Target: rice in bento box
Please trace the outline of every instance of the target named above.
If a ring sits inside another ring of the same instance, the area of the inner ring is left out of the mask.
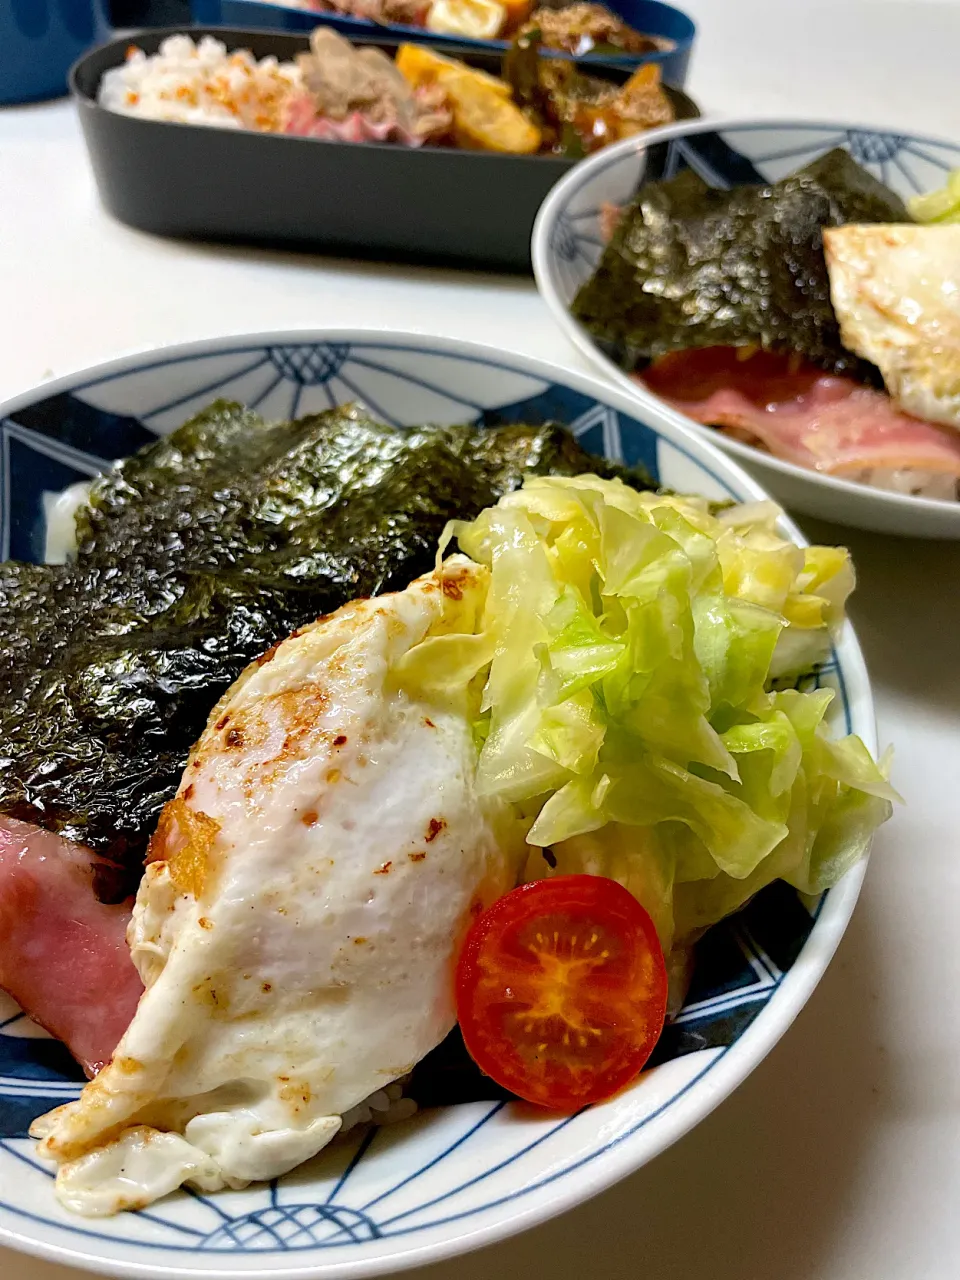
[[[258,62],[248,50],[228,53],[225,44],[207,35],[196,44],[187,35],[174,35],[163,42],[158,53],[150,57],[133,45],[123,66],[106,71],[99,90],[99,103],[108,109],[165,121],[276,131],[281,129],[284,102],[299,80],[297,68],[269,56]]]

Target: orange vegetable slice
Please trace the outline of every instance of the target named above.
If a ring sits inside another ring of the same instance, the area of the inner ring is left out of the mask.
[[[442,81],[451,103],[454,121],[454,136],[459,146],[504,153],[531,154],[538,150],[542,142],[541,132],[513,102],[469,77],[452,76]]]
[[[399,46],[395,59],[396,67],[412,87],[416,88],[426,84],[441,82],[451,74],[469,77],[505,99],[511,98],[510,86],[503,80],[459,61],[442,55],[423,46],[407,43]]]
[[[458,145],[465,148],[517,154],[531,154],[539,149],[542,139],[540,131],[513,102],[509,85],[504,81],[418,45],[406,44],[399,47],[395,60],[398,70],[414,88],[431,83],[440,84],[448,96],[454,120],[454,135]]]

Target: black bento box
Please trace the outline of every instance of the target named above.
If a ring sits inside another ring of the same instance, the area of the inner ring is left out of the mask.
[[[363,257],[527,271],[530,267],[530,237],[535,216],[548,190],[575,162],[553,156],[515,156],[449,148],[337,142],[149,120],[107,110],[96,103],[102,73],[122,63],[132,42],[151,55],[175,29],[141,31],[95,49],[73,67],[70,80],[100,194],[106,208],[124,223],[155,234],[205,240],[250,243]],[[232,49],[249,48],[257,58],[273,55],[285,62],[308,48],[308,36],[230,28],[187,28],[194,40],[210,33]],[[500,56],[433,42],[426,36],[416,41],[497,75]],[[668,89],[680,119],[700,114],[681,91]],[[404,41],[395,38],[353,37],[354,44],[371,44],[390,54]],[[622,83],[630,71],[591,62],[588,71]]]

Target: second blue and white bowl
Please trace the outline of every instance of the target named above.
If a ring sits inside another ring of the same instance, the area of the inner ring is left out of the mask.
[[[568,310],[580,286],[592,275],[604,247],[600,216],[605,205],[625,205],[644,182],[669,178],[688,167],[714,188],[778,181],[839,146],[902,198],[942,187],[949,171],[960,168],[960,145],[905,133],[830,123],[696,120],[665,127],[608,147],[575,167],[554,188],[543,204],[534,227],[532,257],[538,288],[560,329],[589,362],[635,400],[641,412],[656,411],[704,436],[743,465],[783,503],[795,510],[856,527],[915,536],[960,538],[960,503],[890,492],[819,473],[776,458],[681,416],[626,374],[599,348]]]

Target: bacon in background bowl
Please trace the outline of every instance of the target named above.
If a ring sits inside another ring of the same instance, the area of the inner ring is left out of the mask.
[[[636,377],[639,384],[694,421],[720,430],[779,459],[827,475],[867,482],[907,494],[922,483],[924,494],[952,500],[960,479],[960,435],[900,412],[887,394],[788,357],[732,348],[706,348],[676,353],[657,360]]]

